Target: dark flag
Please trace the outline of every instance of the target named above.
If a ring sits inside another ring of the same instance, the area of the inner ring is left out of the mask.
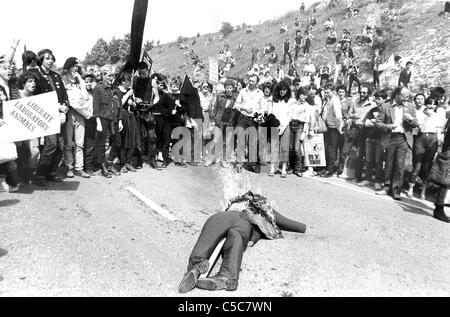
[[[186,74],[181,90],[180,95],[180,102],[184,103],[187,107],[187,114],[190,118],[195,119],[203,119],[203,114],[200,102],[200,99],[198,91],[195,87],[193,87],[192,83]]]
[[[148,67],[150,73],[151,73],[153,62],[153,61],[149,55],[148,56],[147,52],[144,52],[142,61],[146,63]]]
[[[147,13],[148,5],[148,0],[135,0],[132,20],[131,31],[131,44],[130,53],[127,62],[122,71],[124,71],[136,69],[138,63],[140,59],[143,40],[144,31]]]

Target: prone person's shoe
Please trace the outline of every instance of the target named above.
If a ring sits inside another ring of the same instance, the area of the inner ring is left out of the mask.
[[[183,294],[188,292],[195,288],[197,282],[200,275],[203,274],[207,273],[207,272],[209,268],[209,260],[205,260],[200,263],[196,265],[187,273],[186,274],[182,280],[178,288],[179,293]]]
[[[234,280],[221,276],[217,275],[209,278],[202,278],[197,281],[196,286],[198,288],[206,290],[214,291],[221,290],[232,291],[236,291],[238,286],[238,282]]]

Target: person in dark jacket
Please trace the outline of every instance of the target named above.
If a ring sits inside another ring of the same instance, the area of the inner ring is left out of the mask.
[[[178,289],[180,293],[187,293],[195,287],[206,290],[220,290],[235,291],[238,286],[239,274],[244,253],[248,246],[253,247],[261,238],[271,240],[284,238],[280,230],[301,233],[306,233],[306,225],[289,219],[278,213],[272,206],[268,199],[260,195],[249,192],[231,200],[226,210],[218,213],[209,218],[205,224],[198,240],[189,258],[188,271],[181,282]],[[200,275],[207,273],[210,265],[208,260],[219,243],[223,238],[227,238],[222,250],[223,260],[219,271],[216,276],[198,279]]]
[[[55,91],[60,105],[59,108],[60,113],[65,115],[69,109],[68,95],[63,82],[61,76],[55,72],[51,70],[56,59],[55,58],[52,51],[48,49],[45,49],[38,52],[38,58],[37,63],[39,68],[31,70],[38,75],[38,80],[35,94],[37,95]],[[56,173],[62,158],[63,153],[62,148],[62,140],[60,134],[56,134],[44,137],[45,144],[41,153],[41,157],[36,175],[40,179],[46,178],[49,181],[62,182],[62,178],[57,176]]]
[[[232,126],[231,121],[233,106],[236,100],[237,96],[234,92],[235,90],[235,84],[233,80],[228,79],[224,84],[225,92],[219,95],[216,101],[216,103],[213,109],[212,118],[214,126],[218,129],[216,134],[214,136],[214,144],[220,144],[220,138],[222,138],[223,147],[223,152],[220,152],[220,149],[216,148],[217,154],[216,152],[215,158],[210,158],[205,164],[206,167],[212,164],[221,162],[222,167],[227,167],[227,161],[231,160],[232,148],[227,152],[227,144],[231,144],[233,135],[227,133],[227,128]],[[225,140],[222,137],[227,136]]]
[[[434,218],[447,223],[450,223],[450,219],[446,215],[444,209],[445,206],[449,206],[449,202],[446,202],[446,198],[448,193],[448,187],[442,186],[441,184],[440,188],[435,205],[434,213],[433,214]],[[450,119],[448,119],[444,131],[445,131],[445,135],[441,153],[448,157],[450,156],[449,151],[450,153],[450,135],[449,131],[450,127]],[[450,165],[446,165],[442,171],[445,176],[449,174]]]
[[[157,142],[155,110],[152,103],[153,96],[152,89],[152,79],[148,65],[144,62],[138,63],[138,75],[133,84],[133,90],[137,107],[135,112],[139,122],[139,125],[142,131],[140,139],[142,144],[139,148],[137,168],[142,168],[143,154],[148,152],[148,163],[152,169],[159,169],[156,159],[157,153]]]
[[[406,68],[400,72],[399,80],[398,85],[404,87],[409,88],[409,86],[411,82],[412,73],[411,68],[413,64],[411,61],[407,62],[406,67]]]
[[[120,175],[119,171],[114,168],[113,163],[114,159],[118,157],[120,153],[121,143],[121,138],[120,133],[123,129],[122,116],[122,107],[121,102],[115,95],[114,97],[113,85],[115,78],[114,68],[110,65],[106,65],[102,67],[102,72],[104,77],[104,81],[95,87],[93,93],[93,115],[96,119],[96,142],[97,158],[100,165],[102,175],[107,178],[111,178],[111,174]],[[110,136],[110,140],[112,144],[108,160],[106,158],[106,136],[108,132]]]
[[[385,189],[376,193],[380,195],[387,195],[390,191],[395,200],[401,200],[400,194],[403,187],[403,179],[404,175],[406,158],[408,151],[412,150],[413,142],[412,130],[418,127],[418,121],[416,115],[415,106],[409,102],[410,96],[410,91],[404,87],[398,87],[392,92],[391,101],[383,105],[379,112],[375,125],[376,128],[382,131],[386,134],[386,149],[387,151],[385,181]]]
[[[172,161],[170,153],[171,134],[174,128],[185,125],[182,116],[186,114],[186,108],[180,104],[180,88],[181,84],[179,80],[176,79],[171,82],[171,93],[168,93],[161,96],[155,96],[155,101],[154,99],[155,106],[161,114],[163,120],[162,133],[162,153],[164,161],[162,167],[167,168]],[[180,161],[176,164],[182,167],[187,167],[185,162]]]

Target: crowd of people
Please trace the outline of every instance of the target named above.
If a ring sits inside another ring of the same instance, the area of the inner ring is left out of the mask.
[[[420,188],[420,198],[425,199],[431,167],[438,151],[446,148],[444,137],[448,127],[450,106],[443,86],[421,91],[412,91],[411,61],[400,72],[396,85],[381,89],[379,82],[379,68],[382,63],[379,47],[373,47],[373,84],[360,83],[358,64],[351,47],[352,37],[345,31],[343,38],[337,45],[334,78],[331,66],[327,59],[318,70],[304,50],[306,64],[300,76],[290,53],[289,38],[284,45],[284,58],[289,57],[290,69],[286,75],[279,66],[273,78],[267,65],[254,64],[242,78],[230,78],[223,74],[219,83],[212,84],[205,80],[194,80],[198,105],[180,91],[191,83],[178,78],[151,72],[146,63],[140,62],[135,72],[121,72],[112,66],[81,65],[77,58],[72,57],[66,60],[61,74],[54,71],[55,56],[49,48],[35,53],[28,51],[23,54],[24,67],[19,72],[7,57],[0,57],[0,102],[56,91],[58,97],[61,126],[60,134],[16,143],[18,159],[0,165],[6,177],[2,187],[9,192],[19,191],[21,182],[44,186],[49,182],[63,182],[57,171],[61,166],[65,166],[65,178],[102,176],[108,178],[139,170],[146,164],[152,169],[161,170],[173,163],[179,167],[198,166],[199,162],[185,153],[181,158],[170,152],[175,142],[171,133],[178,127],[187,127],[193,138],[200,133],[204,143],[200,158],[206,167],[220,163],[225,169],[232,165],[239,174],[243,168],[260,174],[262,165],[270,165],[269,178],[279,173],[283,179],[291,174],[300,177],[305,173],[322,177],[343,176],[345,170],[354,170],[353,180],[361,186],[373,185],[378,195],[390,195],[398,201],[404,186],[405,165],[408,152],[412,151],[413,170],[407,181],[408,185],[407,195],[412,198],[415,188]],[[279,161],[274,162],[258,155],[255,160],[250,158],[250,148],[258,148],[257,140],[248,137],[245,152],[231,151],[209,151],[205,146],[208,140],[217,145],[228,144],[231,137],[229,128],[245,130],[254,127],[278,128],[280,139],[289,135],[289,149],[280,149]],[[306,166],[304,143],[317,134],[323,134],[327,165],[321,169]],[[435,213],[436,218],[448,222],[443,209],[444,202],[440,197]],[[232,57],[228,46],[218,54],[223,64]],[[305,35],[309,36],[317,20],[310,19]],[[266,54],[273,53],[272,45],[268,43]],[[358,93],[353,93],[353,83],[358,84]],[[332,29],[334,24],[327,20],[327,27]]]

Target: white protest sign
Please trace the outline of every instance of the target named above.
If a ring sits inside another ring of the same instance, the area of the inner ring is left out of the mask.
[[[219,67],[218,60],[210,57],[209,60],[209,81],[212,82],[219,82]]]
[[[313,134],[312,138],[308,138],[304,140],[305,156],[305,166],[316,167],[326,166],[326,161],[324,141],[324,134]]]
[[[59,102],[55,91],[48,93],[36,96],[3,102],[3,114],[6,125],[0,135],[0,142],[15,142],[33,139],[41,137],[60,133]]]

